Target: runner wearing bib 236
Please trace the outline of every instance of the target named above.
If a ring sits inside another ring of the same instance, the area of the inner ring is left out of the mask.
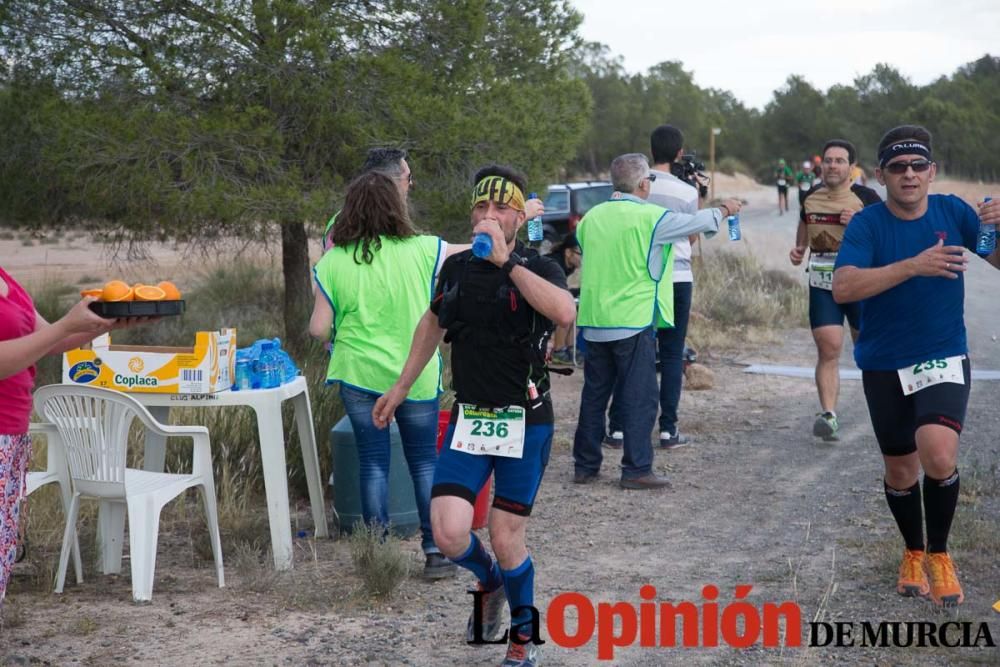
[[[887,189],[887,202],[859,211],[846,230],[837,259],[832,292],[837,303],[862,301],[861,327],[855,350],[875,435],[883,455],[885,497],[906,545],[896,588],[904,596],[930,596],[939,606],[955,606],[965,599],[954,564],[947,551],[947,542],[959,494],[958,445],[965,418],[971,378],[963,310],[966,249],[975,249],[979,224],[1000,221],[1000,201],[980,205],[979,213],[957,197],[926,194],[935,174],[929,131],[919,126],[901,126],[889,131],[879,143],[877,178]],[[1000,269],[1000,252],[993,252],[986,261]],[[922,491],[918,479],[921,468],[924,472]],[[926,544],[924,538],[924,513],[926,517]]]
[[[465,639],[474,644],[492,641],[501,631],[501,610],[507,601],[511,610],[510,640],[503,667],[535,667],[541,630],[532,617],[534,565],[525,545],[525,528],[549,457],[554,423],[545,359],[548,339],[555,325],[568,326],[576,317],[576,307],[559,264],[526,248],[516,240],[517,231],[525,221],[524,176],[508,168],[494,165],[478,171],[473,197],[472,220],[476,233],[488,233],[492,240],[492,253],[483,260],[467,251],[454,256],[444,263],[432,304],[416,329],[410,354],[399,380],[376,404],[372,414],[376,424],[386,424],[442,338],[451,343],[453,379],[456,400],[432,487],[431,517],[435,542],[454,563],[472,572],[479,582]],[[471,530],[475,497],[492,471],[495,482],[495,496],[489,518],[490,540],[495,560]]]

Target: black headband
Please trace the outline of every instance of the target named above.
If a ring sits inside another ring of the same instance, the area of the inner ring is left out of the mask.
[[[881,150],[878,156],[879,164],[879,168],[884,168],[887,162],[897,156],[915,154],[932,161],[930,148],[926,145],[916,140],[908,139],[893,143]]]

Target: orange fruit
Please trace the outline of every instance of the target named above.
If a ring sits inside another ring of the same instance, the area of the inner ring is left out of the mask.
[[[182,300],[182,295],[179,289],[170,281],[162,281],[157,285],[165,294],[165,300]]]
[[[102,291],[102,300],[108,302],[133,301],[133,289],[126,283],[119,280],[112,280],[105,284]]]
[[[101,299],[103,295],[103,288],[97,288],[95,289],[89,289],[81,290],[80,293],[81,297],[93,297],[99,299]]]
[[[134,288],[134,300],[139,301],[161,301],[165,299],[165,291],[156,286],[140,285]]]

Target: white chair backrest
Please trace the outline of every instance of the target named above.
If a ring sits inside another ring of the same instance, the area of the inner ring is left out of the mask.
[[[140,418],[144,408],[132,398],[115,391],[99,388],[68,385],[49,385],[36,390],[34,398],[36,410],[43,419],[55,425],[61,437],[72,479],[93,490],[97,487],[109,492],[116,488],[124,495],[124,479],[129,430],[134,418]]]

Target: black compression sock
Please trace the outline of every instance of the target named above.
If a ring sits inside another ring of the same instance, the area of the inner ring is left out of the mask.
[[[885,495],[890,509],[895,519],[906,544],[906,548],[912,550],[924,550],[923,522],[921,502],[921,494],[919,482],[907,489],[901,490],[894,489],[884,482]]]
[[[957,469],[949,476],[941,481],[925,474],[923,485],[923,495],[927,526],[928,552],[946,552],[949,533],[957,505],[959,493],[959,474]]]

